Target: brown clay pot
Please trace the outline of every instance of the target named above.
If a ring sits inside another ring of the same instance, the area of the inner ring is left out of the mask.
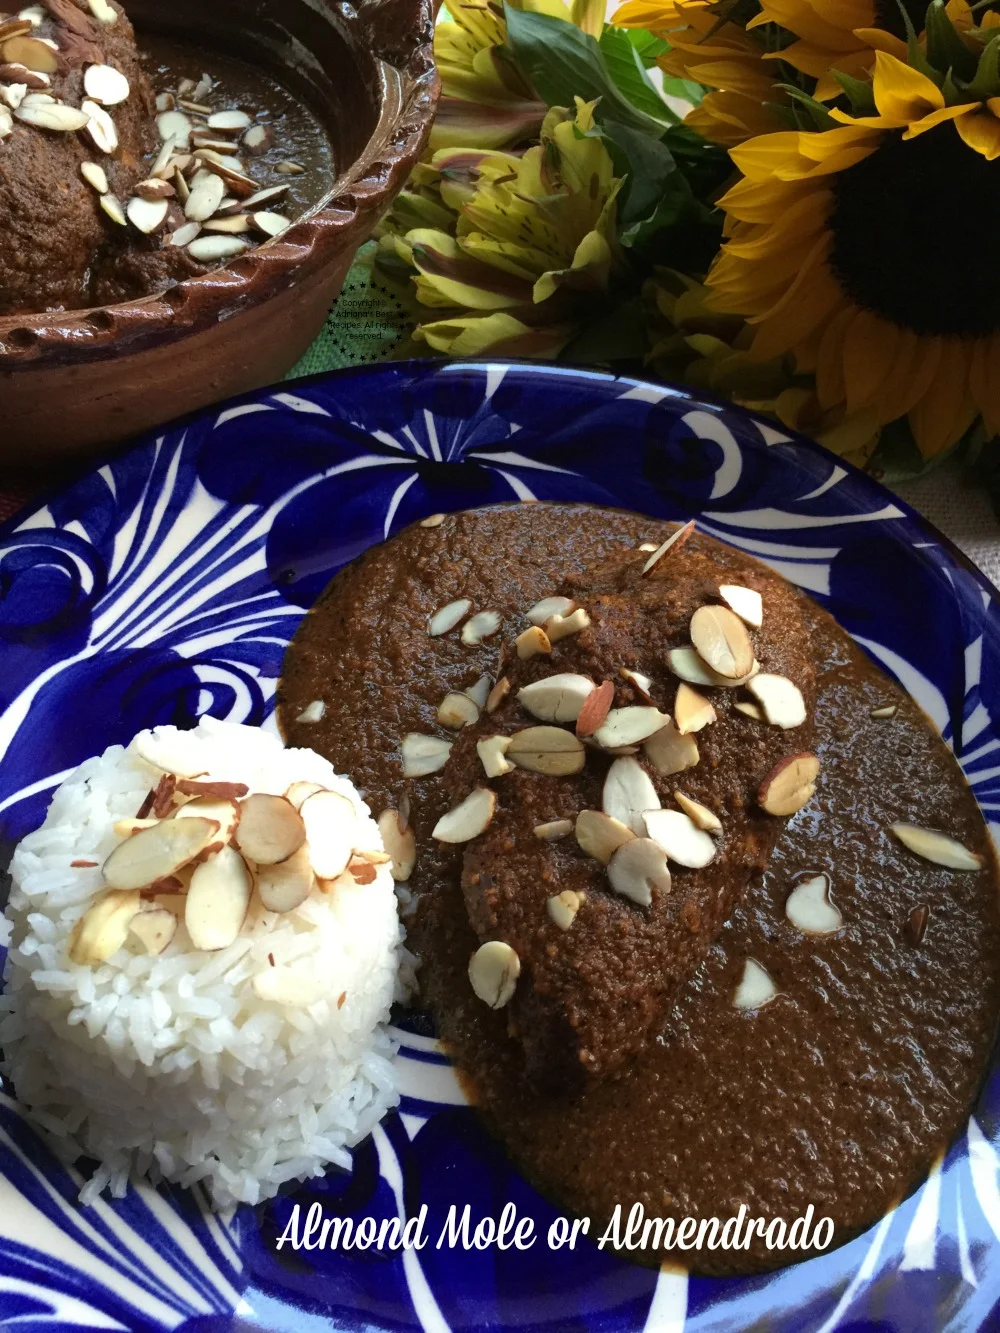
[[[53,458],[92,453],[204,405],[281,378],[316,338],[356,251],[404,183],[428,136],[440,87],[432,60],[433,0],[173,0],[127,0],[138,34],[152,31],[230,53],[268,67],[291,88],[300,88],[323,117],[342,168],[328,195],[282,236],[210,273],[184,281],[161,295],[93,310],[0,318],[0,465],[32,466]]]

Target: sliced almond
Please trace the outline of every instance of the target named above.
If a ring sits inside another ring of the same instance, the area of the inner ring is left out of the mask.
[[[870,712],[870,717],[874,719],[889,719],[894,717],[898,711],[898,704],[892,704],[873,708]]]
[[[326,710],[326,706],[324,700],[314,700],[307,705],[294,720],[298,723],[311,724],[317,723],[322,720]]]
[[[583,744],[573,733],[556,726],[537,726],[523,729],[515,733],[506,751],[506,757],[520,768],[546,775],[565,776],[580,772],[584,766],[586,756]]]
[[[23,83],[16,84],[0,85],[0,97],[5,105],[0,108],[6,128],[5,137],[11,133],[13,128],[13,120],[9,112],[17,109],[24,100],[28,93],[27,85]]]
[[[437,737],[415,733],[409,733],[403,739],[401,748],[402,760],[402,770],[405,777],[421,777],[437,772],[445,766],[450,755],[452,742]]]
[[[757,721],[764,722],[766,721],[765,715],[759,705],[751,701],[738,701],[733,704],[735,710]]]
[[[185,208],[185,215],[189,220],[203,222],[212,216],[221,204],[225,191],[224,184],[220,177],[211,173],[207,173],[202,179],[192,186]]]
[[[207,124],[210,129],[230,133],[237,133],[250,128],[253,122],[251,117],[244,110],[234,109],[228,109],[210,114]]]
[[[30,70],[51,75],[57,73],[59,66],[59,57],[43,39],[27,35],[14,35],[3,42],[2,55],[5,62],[18,63],[24,65]]]
[[[417,852],[415,836],[409,824],[403,822],[398,811],[386,809],[379,818],[378,826],[385,848],[391,859],[391,873],[396,882],[407,882],[415,868]]]
[[[493,713],[510,691],[510,680],[505,676],[500,678],[490,691],[485,704],[487,713]]]
[[[555,616],[568,616],[575,608],[575,603],[571,598],[556,595],[545,598],[538,602],[526,613],[526,617],[532,625],[541,627],[551,618]]]
[[[659,546],[654,550],[645,563],[641,572],[642,576],[648,576],[668,552],[680,548],[688,540],[695,530],[695,522],[692,520],[678,529]]]
[[[590,627],[591,621],[587,612],[583,607],[579,607],[566,616],[558,615],[552,616],[545,622],[544,631],[551,645],[564,638],[577,634]]]
[[[451,692],[444,697],[438,708],[436,716],[439,724],[454,730],[459,730],[465,726],[476,722],[479,716],[479,710],[475,703],[464,693]]]
[[[533,626],[516,637],[515,644],[518,657],[523,660],[541,654],[551,654],[552,648],[550,639],[542,628]]]
[[[82,966],[100,966],[115,954],[125,943],[131,922],[141,909],[141,901],[138,889],[127,890],[113,889],[100,895],[76,923],[70,936],[68,950],[71,961]]]
[[[201,231],[201,224],[197,222],[189,222],[179,227],[169,236],[168,245],[185,248],[197,238]]]
[[[130,199],[126,207],[126,217],[143,234],[150,235],[160,230],[166,219],[169,205],[166,199],[157,201],[144,199],[137,196]]]
[[[615,694],[613,682],[606,680],[588,695],[576,719],[576,734],[582,738],[594,735],[605,723],[611,710]]]
[[[426,528],[435,528],[440,526],[444,521],[445,517],[445,513],[435,513],[420,521],[419,526]],[[244,143],[246,140],[247,136],[245,136]]]
[[[641,705],[631,705],[609,711],[604,722],[593,734],[593,741],[605,749],[642,744],[670,721],[669,717],[653,706]]]
[[[511,738],[501,735],[493,735],[477,742],[477,752],[487,777],[493,778],[505,775],[513,771],[514,765],[507,760],[506,752],[510,745]]]
[[[87,67],[84,76],[84,90],[88,98],[105,106],[116,105],[126,100],[130,94],[130,86],[127,77],[112,66],[105,64],[93,64]]]
[[[661,776],[670,776],[694,767],[699,763],[700,755],[697,743],[692,735],[681,736],[671,721],[643,744],[644,755]]]
[[[451,602],[440,608],[429,617],[428,624],[428,634],[434,638],[449,632],[457,626],[468,614],[473,606],[471,600],[463,598]]]
[[[487,610],[478,613],[470,618],[462,627],[461,636],[461,642],[470,645],[477,645],[496,634],[502,626],[502,617],[497,611]]]
[[[476,681],[474,685],[467,688],[464,692],[481,711],[486,706],[491,690],[491,681],[489,676],[483,675]]]
[[[647,542],[639,545],[638,549],[639,551],[647,554],[655,551],[658,549],[657,543],[653,542]]]
[[[604,813],[627,827],[634,834],[641,837],[646,835],[645,816],[646,811],[660,809],[660,801],[653,783],[637,759],[633,757],[623,757],[615,760],[608,770],[602,793],[602,805]]]
[[[783,729],[793,729],[803,724],[806,720],[807,713],[802,693],[795,684],[783,676],[762,672],[748,682],[747,687],[761,706],[768,722]]]
[[[747,958],[741,980],[734,994],[733,1003],[735,1008],[746,1011],[759,1009],[775,998],[778,993],[776,985],[766,970],[752,959]]]
[[[87,0],[88,7],[95,18],[103,24],[112,25],[118,21],[118,13],[107,0]]]
[[[758,787],[758,802],[767,813],[778,816],[790,816],[802,808],[815,793],[816,783],[820,770],[820,760],[813,754],[805,752],[783,757]]]
[[[537,838],[544,841],[558,841],[570,835],[574,829],[573,821],[567,819],[558,819],[536,825],[533,829],[533,835]]]
[[[283,161],[276,164],[274,169],[278,174],[289,175],[300,175],[305,174],[306,168],[300,164],[290,161]]]
[[[250,224],[254,229],[271,238],[278,237],[288,230],[292,224],[288,218],[278,213],[267,211],[255,211],[247,215]]]
[[[482,944],[473,955],[469,965],[468,974],[474,992],[478,998],[495,1010],[503,1008],[513,997],[520,972],[520,961],[517,954],[511,946],[502,941],[495,940]]]
[[[829,878],[823,873],[802,881],[790,892],[785,905],[786,918],[802,933],[814,935],[825,935],[834,933],[843,927],[843,916],[829,898]]]
[[[152,827],[138,831],[116,847],[104,862],[103,875],[109,887],[121,890],[139,889],[172,875],[200,855],[218,838],[220,826],[217,820],[194,817],[180,820],[163,820]]]
[[[247,250],[249,244],[238,237],[221,235],[201,235],[187,246],[187,252],[194,259],[203,264],[213,263],[237,256]]]
[[[623,667],[620,671],[621,676],[631,684],[646,702],[652,703],[651,693],[652,683],[650,678],[642,673]]]
[[[892,832],[903,845],[920,857],[935,864],[955,870],[975,872],[983,869],[984,861],[979,854],[971,852],[960,842],[940,832],[905,823],[895,823],[890,826]]]
[[[661,847],[669,859],[680,866],[697,869],[707,866],[716,856],[717,846],[711,837],[693,821],[691,817],[682,811],[666,810],[647,811],[644,817],[648,835]]]
[[[109,189],[109,183],[105,170],[97,164],[90,162],[83,162],[80,167],[82,177],[88,184],[100,194],[106,194]]]
[[[181,111],[171,110],[157,116],[157,129],[161,139],[165,143],[172,140],[176,147],[188,148],[193,127],[190,117]]]
[[[583,851],[588,855],[607,865],[615,851],[625,843],[631,841],[636,835],[631,829],[617,819],[599,811],[585,810],[578,814],[575,827],[576,840]]]
[[[671,877],[664,852],[654,841],[643,837],[637,837],[620,846],[613,854],[607,868],[608,879],[613,891],[643,906],[651,906],[653,888],[666,895],[671,889]]]
[[[432,832],[432,837],[439,841],[453,844],[467,842],[481,835],[492,821],[496,805],[496,794],[488,788],[477,787],[462,802],[439,819]]]
[[[720,595],[729,608],[747,624],[760,629],[762,624],[763,610],[761,594],[755,590],[738,585],[722,584],[718,590]]]
[[[728,607],[709,605],[697,608],[691,619],[690,630],[692,644],[711,670],[729,679],[745,678],[752,668],[754,660],[753,645],[743,621]]]
[[[19,16],[12,18],[4,16],[0,20],[0,43],[5,43],[13,38],[30,34],[34,26],[30,18]]]
[[[306,781],[298,781],[291,784],[283,795],[296,810],[300,810],[301,806],[308,797],[324,789],[320,784]]]
[[[722,824],[717,815],[707,807],[691,798],[679,790],[674,790],[674,798],[681,809],[699,829],[709,832],[721,832]]]
[[[696,732],[716,721],[717,714],[709,700],[684,681],[679,684],[674,704],[674,721],[677,732],[683,736]]]
[[[247,915],[253,887],[252,877],[241,855],[231,846],[227,846],[209,860],[197,866],[192,876],[185,900],[184,921],[193,946],[197,950],[216,951],[229,947],[237,938]]]
[[[255,994],[262,1001],[275,1003],[284,1007],[304,1008],[317,1003],[328,995],[329,986],[324,979],[297,966],[282,965],[268,968],[254,976],[251,983]]]
[[[220,830],[213,841],[225,845],[230,842],[240,820],[241,808],[239,803],[236,799],[206,796],[196,798],[179,807],[173,814],[174,819],[202,818],[217,821]]]
[[[51,102],[32,102],[27,96],[14,112],[14,118],[28,125],[57,132],[72,133],[84,128],[88,123],[88,118],[83,112],[71,107]]]
[[[266,203],[286,194],[289,188],[286,183],[259,191],[247,198],[238,201],[238,207],[247,210],[251,210],[262,204]],[[421,526],[437,526],[437,523],[431,523],[430,519],[422,521]],[[435,515],[430,517],[443,522],[444,515]]]
[[[358,833],[357,816],[352,802],[340,793],[321,791],[308,797],[303,803],[299,812],[308,844],[314,873],[321,879],[334,879],[344,871],[350,859]],[[245,808],[240,829],[241,838],[246,822],[247,814]]]
[[[261,902],[267,910],[282,914],[294,910],[304,902],[312,889],[314,878],[309,847],[303,844],[288,858],[278,863],[260,865],[257,874],[257,892]]]
[[[550,918],[559,929],[565,931],[570,929],[583,901],[582,895],[572,890],[565,890],[556,895],[546,898],[546,909]]]
[[[100,207],[109,218],[118,225],[127,227],[127,217],[123,206],[117,196],[112,193],[109,193],[100,197]]]
[[[172,199],[176,194],[176,187],[168,181],[157,178],[149,178],[138,183],[135,187],[135,193],[139,198],[153,202]]]
[[[746,677],[730,678],[713,671],[693,647],[682,647],[668,651],[667,662],[673,674],[683,681],[697,686],[706,687],[731,688],[745,684],[759,673],[759,667],[755,662]]]
[[[252,156],[260,156],[267,152],[273,144],[273,133],[268,125],[254,125],[243,136],[241,142],[244,149]]]
[[[86,131],[92,141],[99,150],[108,155],[112,155],[118,150],[119,138],[116,126],[111,116],[104,108],[88,98],[81,103],[81,112],[87,116]]]
[[[594,681],[585,676],[571,673],[559,673],[538,680],[520,689],[517,698],[526,710],[541,721],[562,723],[576,721],[587,699],[596,689]]]
[[[155,104],[156,111],[160,113],[175,109],[176,104],[176,99],[173,93],[169,92],[163,92],[156,95]]]
[[[152,827],[161,821],[155,818],[136,818],[118,819],[112,826],[114,835],[121,840],[143,829]]]
[[[147,955],[156,956],[163,953],[174,937],[178,923],[178,919],[173,912],[164,907],[152,907],[133,916],[129,924],[129,933],[137,938]]]
[[[239,825],[235,836],[243,854],[256,865],[271,865],[283,861],[299,849],[307,839],[303,815],[282,796],[266,794],[252,794],[241,803]],[[348,805],[346,798],[338,797]]]

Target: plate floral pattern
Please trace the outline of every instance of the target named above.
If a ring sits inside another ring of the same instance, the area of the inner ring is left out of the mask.
[[[202,713],[269,726],[282,654],[302,615],[335,571],[370,545],[431,513],[504,500],[583,500],[686,520],[760,558],[813,594],[927,712],[957,756],[996,838],[1000,823],[1000,600],[935,531],[876,484],[819,449],[743,413],[660,386],[555,366],[425,362],[367,367],[257,394],[168,429],[0,527],[0,836],[8,847],[41,821],[52,787],[82,759],[155,723],[191,724]],[[764,1278],[713,1280],[635,1267],[585,1241],[575,1250],[453,1250],[434,1246],[451,1203],[493,1216],[510,1199],[543,1237],[556,1212],[519,1178],[477,1122],[423,1015],[405,1015],[396,1030],[402,1103],[355,1152],[353,1173],[334,1171],[265,1206],[214,1217],[199,1192],[135,1187],[124,1200],[77,1208],[80,1175],[52,1158],[9,1097],[0,1095],[0,1328],[66,1333],[70,1330],[503,1330],[696,1330],[973,1329],[1000,1319],[1000,1069],[991,1075],[963,1134],[922,1187],[862,1237],[821,1257]],[[293,1205],[316,1202],[330,1215],[409,1218],[428,1205],[427,1248],[403,1253],[276,1250]]]

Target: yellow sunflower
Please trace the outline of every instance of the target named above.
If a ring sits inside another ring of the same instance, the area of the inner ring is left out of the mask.
[[[722,197],[728,239],[707,278],[714,309],[744,316],[754,329],[753,354],[764,359],[791,353],[798,371],[814,374],[819,405],[824,411],[842,407],[848,416],[870,410],[880,425],[906,416],[920,450],[927,458],[955,444],[980,414],[989,434],[1000,432],[1000,277],[988,260],[1000,198],[1000,36],[995,36],[963,92],[955,78],[941,76],[942,86],[888,54],[877,53],[872,93],[877,115],[855,117],[833,112],[844,124],[816,133],[787,132],[761,136],[731,151],[743,178]],[[972,95],[995,84],[995,96]]]
[[[783,123],[772,106],[787,99],[777,86],[779,71],[765,62],[768,33],[749,32],[743,23],[726,18],[733,7],[724,0],[628,0],[613,16],[614,25],[651,31],[669,43],[670,49],[656,63],[669,75],[695,81],[712,90],[685,119],[685,123],[706,138],[725,145],[735,145],[751,137],[780,128]]]

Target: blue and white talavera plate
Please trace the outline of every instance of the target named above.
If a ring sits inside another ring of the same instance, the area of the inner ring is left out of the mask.
[[[581,500],[686,520],[760,558],[811,593],[919,701],[954,750],[995,834],[1000,816],[1000,602],[939,536],[884,490],[819,449],[741,413],[665,388],[593,373],[528,365],[419,363],[374,366],[257,394],[158,435],[0,529],[0,836],[13,842],[41,822],[52,787],[82,760],[156,723],[192,724],[202,713],[256,725],[268,722],[284,651],[303,614],[336,570],[371,545],[430,513],[516,499]],[[550,1250],[543,1239],[556,1212],[515,1174],[465,1103],[448,1064],[418,1027],[399,1033],[402,1104],[355,1153],[353,1173],[334,1172],[269,1205],[217,1219],[199,1193],[135,1188],[125,1200],[78,1208],[79,1176],[55,1163],[8,1098],[0,1106],[0,1328],[34,1333],[73,1330],[445,1330],[670,1330],[942,1330],[1000,1326],[1000,1074],[995,1070],[963,1133],[925,1185],[862,1237],[822,1257],[759,1279],[710,1280],[632,1266],[584,1241],[575,1252]],[[275,1250],[294,1203],[320,1202],[326,1215],[409,1217],[428,1204],[432,1239],[452,1202],[495,1217],[508,1199],[535,1217],[541,1242],[525,1252],[434,1249],[396,1253]]]

